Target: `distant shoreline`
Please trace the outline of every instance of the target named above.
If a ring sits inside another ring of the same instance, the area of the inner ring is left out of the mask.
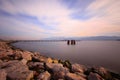
[[[11,43],[22,42],[54,42],[65,41],[69,41],[67,40],[15,40]],[[120,39],[112,40],[76,40],[75,39],[72,40],[78,41],[120,41]],[[71,40],[73,39],[69,39],[70,40]]]

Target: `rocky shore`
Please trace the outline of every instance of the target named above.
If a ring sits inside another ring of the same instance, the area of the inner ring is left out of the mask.
[[[64,61],[55,59],[48,57],[42,56],[40,53],[36,52],[31,52],[23,50],[17,49],[9,45],[11,42],[0,41],[0,80],[120,80],[120,75],[109,71],[106,69],[102,67],[89,67],[79,64],[71,64],[68,60]]]

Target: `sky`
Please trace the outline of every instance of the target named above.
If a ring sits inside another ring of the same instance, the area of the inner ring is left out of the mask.
[[[34,40],[37,39],[42,39],[52,37],[79,37],[98,36],[120,36],[120,7],[119,9],[120,4],[120,0],[0,0],[0,39],[14,39],[12,40],[21,39],[19,40],[26,39],[30,39]]]

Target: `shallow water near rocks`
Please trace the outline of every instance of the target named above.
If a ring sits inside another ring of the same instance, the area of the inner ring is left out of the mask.
[[[102,66],[109,69],[113,71],[119,72],[120,74],[120,41],[78,41],[77,40],[76,45],[67,45],[67,42],[65,41],[61,41],[57,42],[18,42],[13,44],[14,47],[15,45],[15,47],[23,49],[23,50],[36,51],[40,52],[41,54],[46,56],[56,58],[58,59],[69,60],[74,63],[78,63],[89,66]]]

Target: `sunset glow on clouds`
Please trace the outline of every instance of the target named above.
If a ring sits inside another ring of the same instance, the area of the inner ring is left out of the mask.
[[[120,36],[120,7],[119,9],[120,4],[120,0],[0,0],[0,38],[13,39],[40,39],[50,37],[69,37],[98,36]]]

